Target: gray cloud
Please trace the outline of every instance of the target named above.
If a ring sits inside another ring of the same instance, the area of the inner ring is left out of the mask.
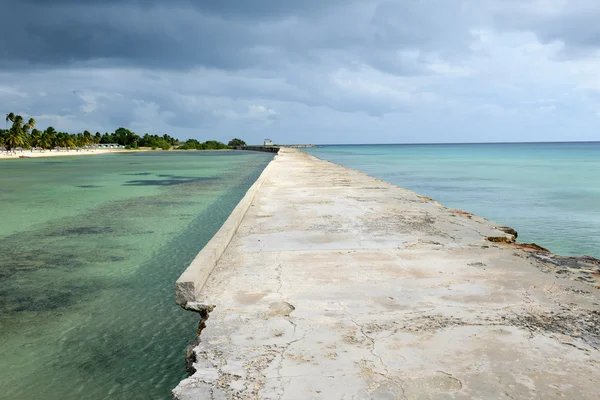
[[[141,66],[160,69],[183,69],[201,66],[234,70],[253,67],[272,68],[284,63],[312,62],[334,57],[337,62],[366,62],[388,71],[411,74],[419,70],[416,60],[406,60],[400,51],[418,49],[442,51],[451,54],[460,40],[464,51],[467,34],[463,12],[453,12],[445,1],[434,1],[433,12],[417,1],[402,2],[388,1],[377,3],[365,1],[344,2],[338,1],[274,2],[270,1],[240,2],[234,0],[193,2],[178,0],[166,3],[155,0],[139,1],[80,2],[61,0],[51,2],[27,0],[5,7],[6,15],[27,15],[27,24],[20,18],[8,18],[0,28],[0,68],[7,69],[42,66],[61,66],[77,64]]]
[[[167,4],[175,6],[183,6],[221,15],[232,16],[237,16],[254,19],[256,18],[273,16],[307,14],[313,14],[322,10],[337,6],[351,3],[353,0],[305,0],[301,2],[275,2],[271,0],[255,0],[246,2],[242,2],[235,0],[204,0],[200,1],[186,0],[170,0]],[[146,8],[165,4],[164,0],[86,0],[84,4],[89,5],[102,5],[117,4],[125,6],[135,6],[141,8]],[[53,0],[52,5],[66,5],[70,6],[82,4],[81,0]],[[46,5],[49,3],[45,0],[21,0],[20,3],[35,6]]]
[[[534,32],[543,43],[559,42],[564,45],[563,56],[587,56],[590,51],[594,51],[600,48],[600,6],[596,0],[577,0],[561,2],[521,2],[510,0],[507,7],[496,7],[495,18],[497,26],[501,29],[510,29]]]
[[[0,27],[0,43],[1,65],[4,69],[40,65],[64,65],[73,63],[94,61],[96,66],[108,59],[117,64],[126,65],[141,65],[153,68],[187,68],[197,66],[233,69],[268,63],[264,59],[263,47],[278,47],[281,51],[285,46],[278,37],[279,30],[290,39],[284,22],[286,18],[308,17],[337,3],[316,1],[300,2],[281,2],[259,1],[254,2],[216,1],[191,2],[182,0],[169,2],[152,0],[136,1],[81,2],[72,0],[42,1],[27,0],[22,2],[15,2],[4,8],[5,15],[28,16],[25,24],[22,18],[7,18]]]
[[[449,60],[460,59],[470,52],[471,29],[488,26],[493,19],[498,29],[532,31],[544,42],[559,40],[572,47],[594,47],[600,45],[599,8],[590,1],[570,2],[556,12],[549,12],[546,6],[526,1],[463,1],[456,3],[442,0],[420,1],[389,0],[377,1],[358,0],[302,1],[249,1],[227,0],[194,1],[186,0],[110,0],[106,1],[52,0],[24,0],[6,5],[3,9],[5,15],[27,18],[6,18],[0,28],[0,69],[7,70],[41,67],[63,67],[75,64],[82,66],[139,66],[155,69],[187,69],[200,66],[231,70],[250,68],[273,69],[289,63],[307,62],[366,63],[387,72],[403,75],[423,74],[422,66],[433,53]],[[419,52],[416,57],[407,57],[405,52]]]
[[[390,141],[398,130],[414,130],[418,141],[445,136],[452,126],[463,136],[459,141],[472,140],[488,126],[512,128],[511,132],[548,121],[561,112],[561,104],[571,103],[570,114],[577,108],[593,116],[596,106],[594,64],[565,65],[583,54],[592,58],[598,43],[597,18],[600,6],[589,1],[569,2],[510,0],[353,0],[309,1],[165,0],[20,0],[2,6],[5,18],[0,26],[0,101],[13,111],[38,116],[41,124],[53,124],[59,129],[111,130],[122,124],[143,132],[168,132],[187,137],[214,135],[226,140],[232,133],[275,137],[280,132],[295,136],[292,141],[328,136],[342,139],[352,132],[381,131],[381,141]],[[542,121],[534,102],[546,98],[557,98],[556,106],[545,108]],[[562,53],[546,45],[563,42]],[[585,96],[579,96],[578,87],[586,90]],[[515,104],[522,104],[523,116]]]
[[[30,15],[26,24],[20,19],[9,19],[0,27],[0,52],[4,68],[13,68],[25,65],[67,65],[72,63],[93,61],[99,66],[108,59],[114,65],[142,65],[152,68],[183,68],[200,65],[222,68],[233,68],[245,65],[250,65],[257,59],[250,50],[251,44],[257,41],[256,35],[243,24],[227,24],[218,18],[206,16],[192,9],[180,6],[158,6],[146,8],[131,4],[59,5],[45,3],[35,7],[25,4],[14,5],[10,13],[16,15]]]

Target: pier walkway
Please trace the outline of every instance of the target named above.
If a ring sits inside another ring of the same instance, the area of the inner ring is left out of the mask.
[[[174,390],[175,399],[582,399],[600,399],[600,291],[597,287],[597,261],[589,259],[558,258],[539,249],[524,249],[512,244],[514,232],[462,211],[445,208],[435,201],[353,170],[330,163],[297,150],[284,148],[270,165],[261,184],[230,243],[194,300],[200,305],[215,306],[191,354],[194,373]]]

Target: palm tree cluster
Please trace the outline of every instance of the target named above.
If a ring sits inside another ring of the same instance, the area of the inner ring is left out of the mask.
[[[0,130],[0,145],[6,147],[7,151],[15,151],[16,149],[31,148],[39,148],[43,150],[59,147],[68,149],[88,146],[96,143],[95,138],[90,132],[86,131],[76,134],[71,134],[63,132],[57,132],[53,127],[49,127],[42,131],[35,129],[36,121],[32,118],[25,122],[24,118],[11,112],[6,115],[7,130]],[[8,129],[9,123],[13,125]]]
[[[148,147],[147,148],[168,150],[174,147],[183,150],[196,149],[200,150],[233,148],[247,145],[242,139],[234,139],[227,145],[217,141],[211,140],[201,143],[195,139],[191,139],[183,143],[178,139],[165,134],[161,136],[147,133],[141,137],[134,132],[122,127],[111,133],[103,133],[97,132],[93,135],[87,129],[83,133],[71,134],[64,132],[57,132],[53,127],[49,127],[42,131],[35,129],[36,122],[32,117],[25,123],[24,118],[11,112],[6,115],[6,129],[0,129],[0,146],[8,152],[14,152],[18,149],[30,148],[33,152],[34,148],[45,150],[59,147],[68,149],[79,148],[101,144],[118,144],[130,148]],[[13,124],[8,128],[9,123]]]

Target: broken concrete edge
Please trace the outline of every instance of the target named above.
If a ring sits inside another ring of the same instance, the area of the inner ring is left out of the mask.
[[[192,262],[176,281],[175,288],[176,303],[182,307],[191,311],[197,311],[189,307],[190,304],[196,304],[200,292],[205,283],[219,260],[225,251],[239,227],[247,211],[252,203],[262,184],[266,178],[273,163],[277,158],[277,153],[272,161],[268,164],[255,182],[249,189],[234,209],[223,225],[199,253]]]
[[[186,348],[186,370],[189,376],[193,375],[196,371],[195,364],[197,361],[197,357],[194,348],[199,345],[201,333],[206,327],[206,322],[209,317],[210,312],[212,312],[217,305],[209,305],[198,302],[189,302],[182,306],[185,309],[199,314],[199,322],[195,340]]]
[[[490,242],[511,244],[515,243],[516,238],[512,235],[508,235],[506,236],[492,236],[486,237],[486,240]]]
[[[518,236],[517,231],[509,227],[503,226],[498,226],[493,229],[506,233],[508,237],[500,236],[485,237],[487,241],[525,251],[528,255],[528,257],[542,261],[547,265],[552,265],[557,274],[570,275],[575,275],[574,279],[592,285],[595,289],[600,289],[600,260],[590,256],[563,256],[555,254],[546,248],[540,246],[535,243],[519,243],[515,240]]]

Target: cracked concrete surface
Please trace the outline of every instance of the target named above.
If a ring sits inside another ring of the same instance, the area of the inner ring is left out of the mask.
[[[510,243],[515,237],[486,220],[461,211],[448,209],[425,197],[292,149],[282,149],[235,235],[203,288],[199,304],[216,305],[193,349],[195,373],[173,390],[175,399],[538,399],[600,399],[600,296],[597,288],[598,264],[593,258],[581,261],[584,280],[578,274],[579,260],[560,260],[549,253],[537,252],[485,238],[504,238]]]

